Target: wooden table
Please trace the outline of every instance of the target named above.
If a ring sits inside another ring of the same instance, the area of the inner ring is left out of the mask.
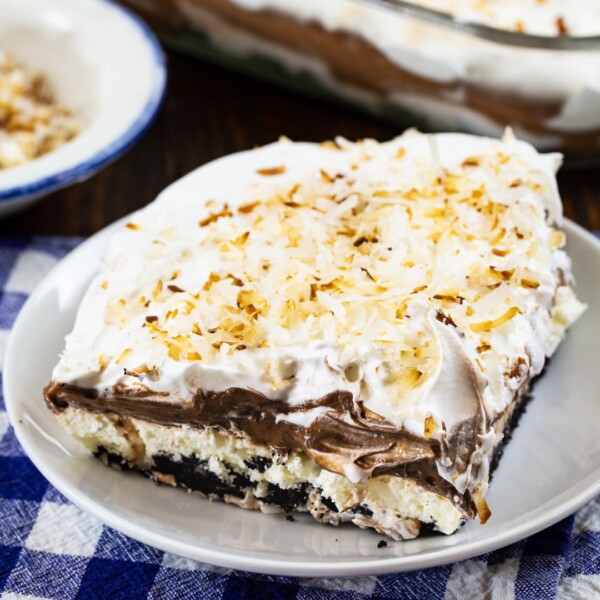
[[[129,153],[88,181],[53,194],[32,208],[0,222],[0,234],[7,235],[49,234],[54,235],[90,235],[122,216],[150,202],[168,184],[200,165],[223,155],[273,141],[283,134],[294,140],[320,141],[342,135],[352,140],[367,137],[385,140],[401,132],[397,127],[351,110],[307,99],[177,54],[170,53],[168,90],[163,108],[150,130]],[[566,215],[588,228],[600,231],[600,168],[582,171],[563,171],[559,178]]]

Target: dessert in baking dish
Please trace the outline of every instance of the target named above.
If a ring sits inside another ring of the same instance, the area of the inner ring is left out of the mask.
[[[569,0],[495,0],[484,2],[473,0],[420,0],[415,3],[453,14],[459,20],[477,22],[515,32],[547,36],[599,36],[595,51],[555,51],[544,48],[526,48],[507,43],[494,43],[442,26],[436,25],[358,0],[127,0],[160,27],[181,33],[168,38],[180,47],[194,50],[194,42],[185,31],[201,32],[213,46],[228,55],[246,60],[269,59],[303,81],[309,73],[316,85],[363,106],[396,119],[442,130],[454,129],[498,137],[509,124],[517,134],[542,149],[559,149],[576,158],[600,154],[600,9],[598,3]],[[265,63],[260,68],[274,76],[275,71]]]
[[[583,309],[573,292],[569,258],[565,253],[560,200],[554,178],[559,156],[538,154],[532,147],[509,136],[502,141],[459,134],[425,135],[412,131],[388,143],[336,141],[320,145],[285,141],[219,160],[188,175],[123,224],[111,241],[101,273],[91,282],[44,398],[65,429],[106,462],[141,471],[157,481],[193,490],[249,509],[307,511],[323,523],[351,522],[403,540],[430,530],[451,534],[467,519],[486,521],[490,514],[485,499],[493,461],[524,402],[531,385]]]

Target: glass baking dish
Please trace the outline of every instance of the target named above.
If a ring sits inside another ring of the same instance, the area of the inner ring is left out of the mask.
[[[457,130],[498,137],[510,125],[518,137],[529,141],[542,150],[561,150],[571,162],[584,163],[600,157],[600,21],[583,27],[599,35],[571,36],[563,19],[557,18],[555,34],[533,35],[521,32],[524,24],[517,22],[514,30],[500,29],[455,18],[450,15],[399,0],[125,0],[127,4],[148,19],[171,47],[238,69],[312,95],[327,94],[403,124],[427,130]]]

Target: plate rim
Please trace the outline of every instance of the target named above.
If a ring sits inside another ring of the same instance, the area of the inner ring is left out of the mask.
[[[512,527],[492,537],[401,556],[357,559],[304,559],[300,558],[253,556],[253,551],[211,548],[204,541],[196,545],[175,540],[165,534],[155,532],[117,516],[90,496],[68,483],[54,465],[45,461],[32,439],[31,443],[24,427],[20,424],[16,413],[17,408],[12,400],[13,379],[11,365],[19,358],[14,350],[22,331],[27,329],[28,313],[57,269],[65,260],[109,239],[111,233],[132,216],[128,215],[98,232],[76,248],[55,265],[30,294],[14,323],[8,340],[3,371],[3,389],[6,409],[17,438],[29,459],[50,483],[79,508],[107,525],[136,540],[173,554],[223,567],[264,574],[294,577],[316,577],[380,575],[433,567],[468,559],[500,548],[530,536],[552,525],[571,514],[600,493],[600,480],[593,471],[565,492],[577,490],[529,522]],[[568,237],[580,237],[600,254],[600,241],[591,233],[569,219],[565,219],[564,226]]]
[[[146,101],[128,127],[108,145],[100,148],[82,160],[48,175],[6,188],[0,187],[0,207],[24,199],[52,193],[79,181],[87,179],[125,154],[143,135],[153,123],[165,97],[167,77],[166,56],[155,35],[143,20],[129,9],[119,4],[114,0],[90,0],[99,4],[105,5],[108,10],[114,11],[115,15],[130,22],[139,32],[143,41],[150,50],[152,65],[152,83],[150,92]]]

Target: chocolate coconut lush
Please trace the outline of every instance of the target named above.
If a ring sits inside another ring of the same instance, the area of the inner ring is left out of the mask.
[[[573,293],[569,259],[563,250],[561,204],[554,179],[559,157],[539,154],[530,146],[508,136],[502,141],[457,134],[425,135],[412,131],[388,143],[336,141],[319,145],[284,141],[208,164],[173,185],[114,234],[101,272],[90,285],[45,395],[47,404],[70,433],[107,462],[138,470],[158,481],[191,489],[248,508],[308,511],[320,522],[336,524],[347,521],[405,540],[431,529],[451,535],[466,519],[490,517],[485,499],[493,456],[531,384],[583,309]]]

